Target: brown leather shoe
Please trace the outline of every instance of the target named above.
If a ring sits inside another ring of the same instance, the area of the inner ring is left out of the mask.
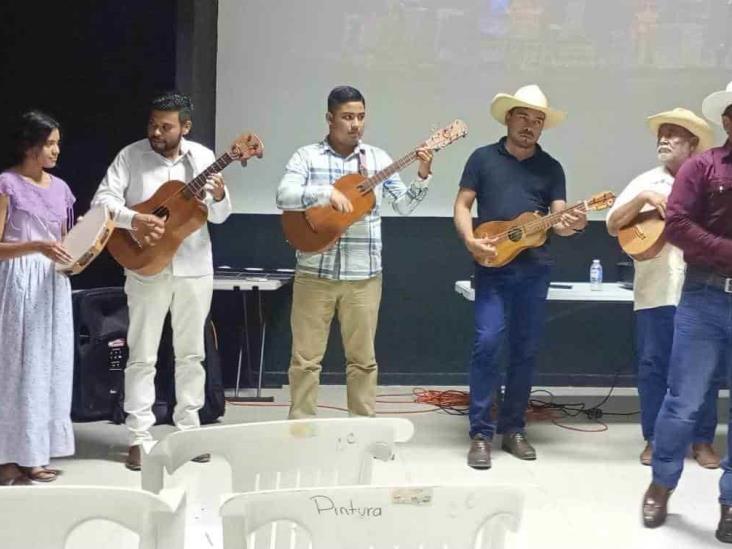
[[[732,543],[732,506],[722,504],[721,509],[720,520],[718,524],[718,527],[715,533],[715,537],[720,541],[727,543]]]
[[[479,434],[472,437],[471,444],[467,457],[467,464],[474,469],[487,469],[491,468],[491,440],[483,435]]]
[[[191,461],[193,462],[200,463],[206,463],[210,462],[211,458],[211,457],[210,453],[205,453],[193,458]]]
[[[130,470],[135,471],[141,471],[141,448],[138,444],[134,446],[130,446],[128,450],[128,454],[127,458],[125,462],[125,467]]]
[[[647,442],[645,447],[643,451],[641,452],[640,457],[640,461],[642,465],[650,466],[652,463],[653,450],[651,442]]]
[[[501,448],[518,458],[524,460],[536,460],[536,452],[532,445],[528,441],[525,434],[522,432],[516,432],[503,435]]]
[[[711,444],[707,443],[698,443],[692,445],[693,456],[699,465],[707,469],[715,469],[719,468],[721,461],[719,456],[715,451]]]
[[[642,512],[642,516],[644,527],[653,528],[660,526],[665,522],[667,515],[667,508],[668,500],[673,490],[654,483],[651,483],[643,497]]]

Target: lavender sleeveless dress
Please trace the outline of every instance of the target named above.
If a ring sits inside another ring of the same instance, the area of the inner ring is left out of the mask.
[[[73,326],[70,283],[67,277],[56,273],[53,261],[38,253],[0,261],[0,463],[17,463],[22,466],[36,466],[48,464],[51,458],[74,454],[74,441],[70,415],[73,368]],[[53,175],[49,188],[38,188],[13,172],[2,172],[0,176],[0,194],[9,196],[9,206],[2,242],[19,242],[33,240],[60,240],[63,228],[73,216],[70,212],[75,199],[66,183]]]

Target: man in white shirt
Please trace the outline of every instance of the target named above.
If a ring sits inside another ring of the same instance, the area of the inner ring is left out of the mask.
[[[160,273],[152,276],[142,276],[127,270],[125,288],[129,311],[128,345],[129,357],[125,371],[125,394],[124,409],[127,414],[126,425],[130,433],[130,444],[126,465],[131,470],[140,470],[140,444],[152,439],[149,429],[156,423],[152,408],[155,398],[155,378],[157,354],[164,320],[169,310],[171,314],[175,360],[176,403],[173,418],[176,427],[183,430],[200,426],[198,412],[204,403],[205,372],[202,365],[205,354],[204,339],[204,324],[210,308],[213,286],[212,250],[207,225],[205,224],[182,242],[170,265]],[[114,214],[118,228],[135,231],[138,239],[153,243],[161,237],[165,229],[163,220],[153,215],[138,213],[128,207],[149,199],[162,184],[170,180],[189,181],[215,161],[214,153],[207,148],[184,138],[191,130],[192,105],[189,97],[170,91],[154,99],[151,104],[146,138],[131,144],[121,150],[110,166],[92,201],[92,205],[106,205]],[[223,223],[231,212],[231,202],[221,174],[214,174],[207,181],[205,202],[208,207],[208,222]],[[208,455],[200,456],[196,461],[208,461]]]
[[[638,388],[641,410],[641,426],[646,445],[640,456],[641,464],[651,465],[654,425],[668,387],[667,379],[674,331],[674,318],[684,280],[685,266],[682,251],[667,242],[656,257],[642,261],[635,260],[634,295],[638,365]],[[661,165],[646,172],[633,179],[618,197],[607,217],[608,232],[614,237],[621,228],[630,224],[639,213],[656,209],[665,218],[666,203],[677,171],[688,158],[713,146],[714,135],[710,126],[701,118],[683,107],[648,117],[649,128],[657,137],[657,155]],[[707,396],[696,423],[693,453],[699,464],[706,468],[718,468],[721,460],[712,447],[717,420],[717,399],[718,385],[714,384]]]

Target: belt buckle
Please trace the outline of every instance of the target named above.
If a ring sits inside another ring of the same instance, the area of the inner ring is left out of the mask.
[[[724,292],[727,293],[732,293],[732,278],[725,278],[724,281]]]

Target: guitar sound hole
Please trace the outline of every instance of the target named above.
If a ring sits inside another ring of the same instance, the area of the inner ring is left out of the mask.
[[[513,228],[508,231],[508,238],[513,242],[517,242],[522,239],[523,234],[522,230],[519,228]]]
[[[170,214],[169,209],[166,207],[162,207],[162,206],[157,208],[151,213],[157,217],[164,219],[162,220],[167,220]]]

